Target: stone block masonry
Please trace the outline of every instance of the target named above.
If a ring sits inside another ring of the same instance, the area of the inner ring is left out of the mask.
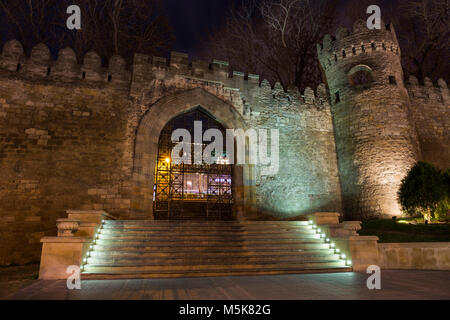
[[[13,40],[4,44],[0,58],[0,242],[0,265],[17,264],[40,260],[39,238],[56,235],[55,220],[64,217],[67,209],[105,210],[121,219],[153,219],[152,210],[155,162],[160,129],[172,118],[195,107],[201,107],[225,127],[233,129],[278,129],[280,134],[280,171],[274,176],[263,176],[258,165],[239,168],[236,182],[235,205],[245,209],[239,216],[246,219],[246,209],[256,212],[266,212],[283,218],[320,211],[344,213],[346,218],[374,215],[398,214],[395,196],[399,182],[413,161],[423,158],[445,169],[450,161],[448,150],[449,134],[449,95],[446,83],[441,79],[438,89],[428,82],[422,87],[412,80],[405,86],[400,61],[400,52],[393,28],[368,32],[358,21],[352,34],[340,28],[335,39],[327,35],[319,48],[319,58],[328,82],[313,89],[307,88],[302,92],[295,88],[286,90],[278,83],[272,85],[255,75],[230,70],[227,61],[190,61],[186,54],[172,53],[169,59],[136,54],[132,66],[127,66],[120,56],[109,57],[107,67],[102,66],[102,59],[94,52],[87,53],[79,65],[73,50],[65,47],[54,62],[46,45],[40,44],[33,48],[29,57],[25,55],[21,43]],[[371,83],[358,86],[356,77],[363,69]]]
[[[189,108],[199,106],[211,111],[219,121],[233,123],[239,127],[279,129],[282,136],[281,153],[284,160],[278,176],[262,178],[257,168],[247,170],[236,199],[246,208],[255,207],[262,211],[269,211],[283,217],[320,210],[340,211],[340,192],[330,110],[325,85],[321,85],[316,92],[308,88],[302,94],[297,90],[284,91],[278,83],[273,87],[266,81],[259,82],[259,76],[236,72],[230,77],[227,62],[215,61],[211,64],[197,61],[190,64],[186,55],[174,53],[169,62],[162,58],[136,54],[131,71],[127,70],[122,58],[116,56],[110,59],[108,68],[102,67],[100,58],[93,52],[86,54],[82,65],[77,64],[72,50],[68,48],[61,50],[56,61],[51,61],[47,46],[40,44],[33,49],[30,57],[25,56],[20,42],[10,41],[4,45],[0,63],[0,209],[2,217],[0,228],[0,264],[21,263],[39,260],[39,239],[44,236],[55,236],[55,220],[64,217],[67,209],[106,210],[119,218],[136,219],[152,219],[153,167],[148,165],[155,153],[138,151],[138,132],[146,131],[140,136],[155,135],[156,142],[160,133],[151,130],[161,125],[159,113],[168,113],[169,118],[176,116],[189,104]],[[142,126],[143,119],[150,112],[156,114]]]
[[[368,30],[363,20],[355,22],[352,34],[342,27],[336,33],[336,38],[327,35],[318,47],[320,62],[326,76],[331,98],[335,137],[342,191],[344,212],[347,218],[358,219],[372,217],[397,215],[401,213],[396,194],[402,178],[416,161],[423,158],[446,169],[449,163],[448,144],[449,140],[448,121],[449,115],[448,90],[443,80],[439,81],[442,90],[429,88],[427,97],[421,101],[416,98],[419,91],[416,87],[407,90],[404,83],[399,47],[393,25],[382,25],[382,30]]]

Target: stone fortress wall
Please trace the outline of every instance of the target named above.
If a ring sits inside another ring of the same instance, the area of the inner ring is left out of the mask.
[[[66,216],[66,209],[88,209],[105,210],[121,218],[136,219],[151,219],[151,199],[153,190],[152,169],[148,164],[148,155],[136,150],[143,122],[161,126],[162,116],[143,120],[157,105],[166,118],[176,116],[178,106],[193,107],[201,105],[220,121],[225,121],[227,107],[245,128],[280,129],[280,170],[276,176],[262,176],[259,165],[246,167],[244,188],[239,191],[239,201],[250,207],[284,217],[321,211],[345,212],[347,218],[353,217],[356,208],[379,214],[391,214],[394,189],[409,166],[420,157],[446,169],[449,162],[449,109],[448,90],[444,81],[439,81],[439,89],[428,82],[421,86],[412,78],[404,85],[400,62],[400,53],[393,29],[367,32],[359,22],[351,35],[343,29],[338,30],[335,41],[328,35],[319,49],[319,57],[328,81],[314,89],[306,88],[303,93],[295,89],[284,90],[278,82],[273,87],[256,75],[230,71],[227,62],[190,61],[186,54],[173,52],[169,59],[136,54],[132,66],[128,67],[120,56],[111,57],[106,68],[97,54],[92,51],[86,54],[81,65],[77,63],[74,53],[69,47],[61,50],[56,61],[52,61],[49,49],[43,43],[34,47],[29,58],[24,54],[21,44],[14,40],[4,44],[0,61],[0,261],[0,265],[39,261],[41,236],[55,234],[55,219]],[[370,87],[356,88],[349,86],[348,71],[361,64],[371,67],[374,80]],[[394,77],[396,84],[390,84],[390,75]]]
[[[107,67],[102,66],[100,57],[94,52],[86,53],[82,64],[77,64],[74,52],[68,48],[60,50],[56,61],[52,61],[49,49],[42,43],[33,48],[30,57],[25,56],[20,42],[10,41],[4,45],[0,61],[0,181],[0,239],[0,265],[38,261],[40,253],[40,237],[55,234],[55,220],[65,216],[66,209],[88,209],[105,210],[122,218],[135,219],[152,218],[150,208],[142,205],[141,198],[152,198],[152,183],[142,183],[152,169],[145,169],[135,163],[148,160],[135,150],[137,133],[145,115],[157,104],[166,98],[168,112],[175,112],[169,108],[172,103],[183,103],[184,96],[193,106],[221,101],[243,119],[246,127],[280,129],[280,170],[276,176],[261,176],[259,166],[249,166],[244,197],[247,205],[282,216],[287,216],[318,211],[341,211],[340,189],[330,108],[325,85],[319,86],[315,92],[308,87],[302,94],[297,89],[285,91],[278,83],[272,88],[265,79],[260,83],[258,76],[239,72],[230,73],[227,62],[214,61],[210,64],[202,61],[189,61],[187,55],[173,52],[169,60],[136,54],[132,66],[127,70],[123,59],[117,56],[110,58]],[[221,109],[212,115],[221,121]],[[161,119],[155,118],[155,124]]]
[[[437,86],[433,84],[429,78],[425,78],[424,85],[419,85],[417,78],[411,75],[408,80],[406,87],[408,91],[410,100],[410,108],[412,123],[416,130],[423,160],[430,162],[444,170],[448,169],[450,165],[450,97],[447,83],[442,79],[438,79]]]

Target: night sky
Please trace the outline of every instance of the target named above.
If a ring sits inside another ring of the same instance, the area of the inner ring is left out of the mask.
[[[220,25],[222,20],[225,19],[228,13],[227,10],[234,4],[239,5],[244,0],[163,0],[164,7],[169,18],[170,23],[174,30],[176,41],[173,47],[174,51],[186,52],[190,54],[196,54],[196,50],[201,41],[211,32]],[[342,8],[351,0],[337,0]],[[340,13],[342,15],[341,19],[345,20],[345,14],[342,9]],[[385,0],[375,1],[375,3],[383,3]]]
[[[164,0],[164,4],[176,37],[176,41],[173,48],[174,51],[178,51],[192,53],[201,40],[207,36],[214,28],[220,25],[220,21],[225,17],[227,10],[232,4],[241,2],[243,0]]]

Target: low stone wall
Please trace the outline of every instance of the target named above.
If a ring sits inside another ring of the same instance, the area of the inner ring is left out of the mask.
[[[344,253],[352,263],[353,271],[360,272],[365,272],[368,266],[372,265],[376,265],[383,269],[437,270],[445,270],[450,271],[450,242],[429,242],[407,243],[379,243],[377,236],[361,236],[357,233],[361,228],[361,221],[344,221],[339,223],[339,213],[327,212],[317,212],[309,216],[311,222],[320,227],[321,232],[325,233],[342,253]]]
[[[450,270],[450,242],[432,243],[426,242],[424,243],[379,243],[378,247],[380,263],[380,267],[386,269],[405,269],[428,270]]]

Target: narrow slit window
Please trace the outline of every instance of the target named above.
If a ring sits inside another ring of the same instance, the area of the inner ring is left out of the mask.
[[[86,77],[86,72],[83,72],[82,75],[82,79],[85,79]]]
[[[19,72],[21,69],[21,65],[22,64],[18,63],[16,68],[16,72]]]
[[[336,92],[335,95],[335,104],[339,103],[340,101],[340,96],[339,92]]]
[[[397,84],[395,76],[389,76],[389,83],[395,85]]]

